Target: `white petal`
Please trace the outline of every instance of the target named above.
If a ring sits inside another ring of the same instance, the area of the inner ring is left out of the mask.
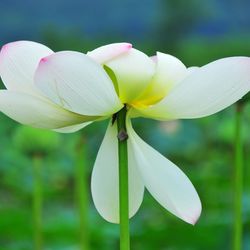
[[[191,224],[195,224],[201,213],[201,203],[198,194],[190,181],[184,173],[175,165],[143,141],[134,131],[130,123],[127,126],[130,138],[129,143],[133,150],[134,155],[140,170],[145,186],[154,198],[166,209],[183,220]]]
[[[69,126],[56,129],[54,129],[55,132],[64,133],[72,133],[82,129],[91,124],[93,122],[84,122],[86,123],[76,124],[78,125],[73,125]]]
[[[192,73],[190,74],[173,89],[162,101],[148,109],[139,111],[144,114],[143,115],[157,119],[164,120],[180,118],[197,118],[211,115],[222,110],[237,101],[250,91],[250,58],[246,57],[232,57],[218,60],[197,69]]]
[[[102,217],[108,221],[114,223],[119,223],[119,183],[118,160],[118,151],[117,128],[116,124],[112,125],[114,126],[109,125],[106,133],[98,153],[92,174],[91,184],[91,188],[93,200],[96,208]],[[132,217],[136,213],[139,208],[141,204],[143,199],[144,187],[137,169],[137,166],[135,162],[130,150],[129,150],[128,154],[129,168],[129,216]]]
[[[186,66],[177,58],[171,55],[162,53],[161,52],[157,52],[157,63],[156,72],[153,79],[155,83],[162,85],[167,85],[169,89],[173,87],[175,85],[186,76],[187,70]]]
[[[52,103],[48,100],[38,98],[28,94],[13,91],[5,90],[0,90],[0,111],[2,112],[11,118],[23,124],[28,125],[35,127],[40,128],[54,129],[81,123],[87,121],[92,120],[96,117],[85,117],[68,111],[63,109]]]
[[[129,43],[112,43],[114,44],[110,44],[103,46],[102,46],[94,50],[87,53],[87,56],[91,57],[92,59],[101,64],[103,64],[125,53],[129,51],[132,47],[133,46]]]
[[[150,82],[154,74],[155,70],[155,65],[153,61],[146,55],[138,50],[132,49],[126,53],[110,61],[106,64],[114,73],[116,77],[118,85],[119,92],[119,96],[123,103],[129,103],[140,95],[146,88]]]
[[[188,74],[194,73],[198,68],[199,70],[199,67],[197,66],[192,66],[187,68]]]
[[[48,57],[42,59],[36,72],[35,77],[35,84],[51,101],[73,112],[85,115],[100,115],[102,116],[114,114],[122,107],[122,105],[116,93],[112,82],[102,67],[87,56],[79,52],[67,51],[55,53]]]
[[[29,41],[17,41],[19,42],[14,42],[4,45],[1,50],[0,55],[0,75],[7,89],[21,91],[32,92],[33,86],[33,79],[35,71],[39,63],[40,59],[53,53],[49,48],[41,44]]]
[[[135,102],[140,102],[141,105],[145,105],[153,103],[160,100],[166,96],[166,94],[186,76],[188,72],[185,66],[180,60],[175,57],[168,54],[157,52],[157,56],[150,59],[156,62],[156,70],[153,78],[151,82],[148,86],[145,91]]]

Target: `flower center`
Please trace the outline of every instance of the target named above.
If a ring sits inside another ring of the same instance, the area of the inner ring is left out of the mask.
[[[158,88],[160,87],[155,85],[157,84],[151,83],[141,95],[130,103],[130,105],[134,107],[134,108],[143,109],[153,105],[157,103],[163,99],[167,94],[168,93],[168,89],[164,88]]]
[[[115,88],[117,94],[122,102],[127,104],[132,107],[139,109],[144,109],[155,104],[160,101],[166,96],[170,89],[168,85],[164,85],[160,84],[152,78],[150,82],[148,83],[150,84],[146,83],[144,84],[147,85],[137,97],[133,99],[128,98],[124,98],[122,89],[118,80],[116,76],[112,70],[108,66],[104,65],[104,68],[106,72],[109,76],[112,81]],[[125,87],[130,87],[134,85],[128,85]],[[135,92],[131,92],[132,96]],[[137,91],[138,87],[137,90],[135,87],[135,91]]]

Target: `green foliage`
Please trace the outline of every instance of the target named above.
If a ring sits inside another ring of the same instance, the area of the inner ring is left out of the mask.
[[[25,126],[18,126],[14,133],[13,138],[13,143],[17,149],[19,151],[25,154],[33,155],[37,154],[46,155],[55,152],[55,150],[57,150],[60,145],[60,137],[57,133],[46,130],[43,130],[29,127]]]

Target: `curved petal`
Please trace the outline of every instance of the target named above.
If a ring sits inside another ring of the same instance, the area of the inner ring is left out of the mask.
[[[146,88],[150,82],[154,74],[155,70],[155,65],[153,61],[146,55],[138,50],[132,48],[126,53],[110,61],[106,64],[114,73],[116,77],[118,85],[119,93],[120,100],[124,103],[129,103],[140,95]]]
[[[0,90],[0,111],[18,122],[23,124],[28,125],[39,128],[54,129],[73,125],[96,119],[96,117],[89,117],[78,115],[63,109],[52,103],[48,100],[35,97],[29,94],[6,90]]]
[[[224,109],[243,97],[250,89],[250,58],[246,57],[232,57],[218,60],[197,69],[192,73],[190,74],[182,81],[161,101],[148,109],[139,111],[145,116],[157,119],[164,120],[180,118],[197,118],[211,115]]]
[[[118,151],[117,128],[116,124],[112,125],[109,125],[102,143],[98,153],[92,174],[91,185],[91,190],[94,203],[96,208],[102,217],[106,220],[113,223],[119,223],[119,184],[118,161]],[[129,216],[132,217],[137,211],[142,203],[144,190],[144,186],[141,180],[141,178],[138,172],[136,163],[131,155],[130,149],[128,153],[129,169]]]
[[[55,132],[64,133],[71,133],[76,132],[84,128],[92,123],[92,120],[91,122],[87,122],[75,125],[73,125],[69,126],[56,129],[54,129]]]
[[[27,41],[17,41],[4,45],[1,50],[0,55],[0,75],[7,89],[25,92],[33,92],[33,79],[35,71],[39,63],[40,59],[53,53],[49,48],[41,44],[35,42]]]
[[[157,52],[157,58],[156,63],[157,67],[156,68],[156,72],[154,76],[153,81],[155,84],[167,86],[169,90],[170,89],[186,76],[187,70],[186,66],[177,58],[171,55],[159,52]]]
[[[168,54],[157,52],[157,56],[150,59],[156,62],[156,70],[153,78],[151,82],[143,93],[136,101],[140,105],[149,105],[158,101],[165,97],[167,93],[187,75],[187,69],[181,61],[175,57]]]
[[[35,84],[51,101],[73,112],[85,115],[98,115],[102,116],[111,115],[117,112],[122,106],[122,105],[116,93],[112,82],[102,67],[87,56],[79,52],[67,51],[55,53],[48,57],[42,59],[35,74]]]
[[[201,212],[201,203],[198,194],[190,181],[184,173],[175,165],[143,141],[135,132],[132,127],[130,122],[128,122],[127,127],[130,139],[128,142],[133,151],[133,153],[141,173],[145,186],[154,198],[165,208],[178,217],[190,224],[195,224],[199,217]]]
[[[114,44],[110,44],[99,47],[96,49],[87,53],[87,55],[95,61],[101,64],[103,64],[125,53],[129,51],[132,47],[133,46],[129,43],[112,43]]]

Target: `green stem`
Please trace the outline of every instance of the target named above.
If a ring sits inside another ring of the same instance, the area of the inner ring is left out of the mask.
[[[117,113],[118,140],[118,145],[119,167],[119,204],[120,212],[119,210],[120,220],[120,250],[130,250],[129,223],[129,207],[128,184],[128,161],[127,142],[126,119],[126,113],[127,111],[126,106],[122,110]]]
[[[243,152],[242,131],[242,118],[243,104],[237,102],[236,106],[235,127],[235,168],[234,193],[235,191],[234,198],[234,231],[233,246],[233,250],[241,250],[242,248],[242,202],[243,180]]]
[[[42,224],[42,157],[39,155],[34,155],[33,158],[33,176],[34,180],[33,197],[33,215],[34,235],[34,249],[37,250],[42,250],[43,248]]]
[[[75,191],[76,201],[78,208],[79,220],[80,228],[79,226],[80,248],[82,250],[89,250],[89,241],[88,214],[88,207],[89,201],[88,192],[88,188],[86,162],[86,152],[85,141],[83,137],[80,137],[80,140],[77,146],[76,153],[76,158],[75,179],[75,184],[76,182]]]

